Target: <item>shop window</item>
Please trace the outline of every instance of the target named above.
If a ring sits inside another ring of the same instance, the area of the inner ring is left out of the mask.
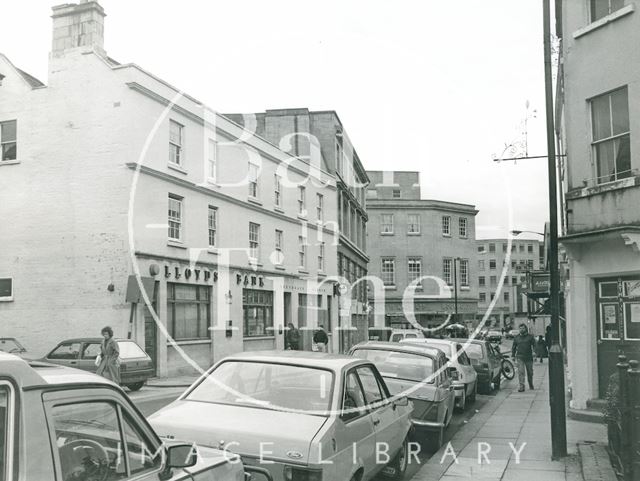
[[[247,289],[243,289],[244,333],[245,338],[255,337],[274,336],[273,327],[273,291],[266,291]]]
[[[209,329],[210,325],[210,309],[211,305],[210,292],[210,288],[206,286],[198,286],[181,284],[167,283],[167,321],[169,333],[175,340],[210,339]]]

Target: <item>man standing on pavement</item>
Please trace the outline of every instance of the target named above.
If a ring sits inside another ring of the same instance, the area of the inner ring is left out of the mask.
[[[525,368],[527,377],[529,388],[533,390],[533,353],[535,349],[535,339],[528,331],[526,324],[520,324],[519,329],[519,334],[514,338],[512,348],[512,357],[516,359],[518,373],[519,387],[518,391],[522,393],[525,389],[524,381],[525,373]]]

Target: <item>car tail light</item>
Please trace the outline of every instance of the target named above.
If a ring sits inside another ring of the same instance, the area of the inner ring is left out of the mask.
[[[315,470],[294,466],[285,465],[284,470],[284,479],[287,481],[322,481],[322,470]]]

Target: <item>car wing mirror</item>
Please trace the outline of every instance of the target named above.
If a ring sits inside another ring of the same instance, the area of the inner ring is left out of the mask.
[[[397,398],[394,402],[395,405],[404,407],[409,405],[409,401],[408,397],[404,396]]]
[[[167,468],[185,468],[194,466],[198,460],[198,453],[195,444],[180,443],[182,444],[175,444],[167,447],[166,451],[167,459]]]

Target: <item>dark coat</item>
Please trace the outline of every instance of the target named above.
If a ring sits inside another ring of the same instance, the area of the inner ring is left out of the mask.
[[[548,357],[548,351],[547,347],[546,342],[545,340],[538,340],[536,343],[536,357],[540,358],[544,358]]]
[[[107,340],[104,340],[101,345],[101,361],[97,369],[96,373],[118,384],[120,383],[120,370],[119,347],[117,342],[112,337]]]
[[[290,328],[289,327],[285,337],[287,347],[293,350],[299,350],[300,333],[298,329],[294,327]]]
[[[526,361],[533,361],[533,353],[536,347],[536,343],[534,337],[530,334],[523,335],[519,334],[513,339],[512,352],[512,357],[522,359]]]
[[[328,344],[329,341],[327,333],[322,329],[318,329],[314,334],[313,337],[313,342],[316,343],[321,343]]]

